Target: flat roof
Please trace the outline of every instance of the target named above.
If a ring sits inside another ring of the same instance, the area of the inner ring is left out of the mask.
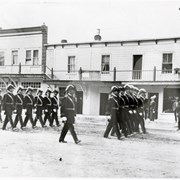
[[[180,37],[173,37],[171,38],[165,38],[149,39],[140,39],[136,40],[138,39],[130,40],[124,40],[120,41],[122,40],[106,41],[93,41],[87,42],[67,43],[61,43],[49,44],[45,44],[46,47],[51,46],[59,46],[74,45],[86,45],[101,44],[111,44],[116,43],[114,44],[119,43],[119,44],[130,43],[136,43],[147,42],[151,42],[153,41],[157,43],[159,41],[169,41],[171,40],[175,42],[178,40],[180,40]]]
[[[0,34],[7,34],[22,33],[31,32],[40,31],[47,30],[47,26],[46,25],[42,25],[42,26],[29,27],[21,28],[6,29],[0,29]]]

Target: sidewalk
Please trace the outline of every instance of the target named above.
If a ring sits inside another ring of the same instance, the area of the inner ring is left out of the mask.
[[[155,121],[151,121],[148,119],[146,120],[145,121],[145,125],[147,129],[165,130],[172,131],[177,131],[178,123],[175,123],[174,119],[156,119]],[[77,117],[76,122],[79,123],[87,124],[91,124],[106,125],[107,123],[107,121],[106,116],[95,116],[81,115],[77,115]]]

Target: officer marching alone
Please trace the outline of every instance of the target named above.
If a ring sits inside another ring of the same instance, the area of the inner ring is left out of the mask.
[[[74,128],[75,119],[76,113],[76,101],[74,97],[76,92],[76,87],[73,85],[68,85],[66,88],[65,93],[66,93],[63,99],[62,98],[61,115],[62,121],[64,121],[64,125],[60,136],[59,141],[61,143],[67,143],[67,141],[65,141],[65,137],[69,129],[69,131],[70,131],[75,143],[78,144],[81,142],[78,138]]]

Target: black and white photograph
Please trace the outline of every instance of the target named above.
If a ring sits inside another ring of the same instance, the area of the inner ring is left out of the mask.
[[[142,178],[180,178],[180,49],[180,0],[13,0],[0,0],[0,178],[121,178],[125,179]]]

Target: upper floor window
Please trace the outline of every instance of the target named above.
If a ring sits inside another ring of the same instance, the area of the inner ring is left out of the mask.
[[[165,53],[167,54],[163,54],[162,70],[162,73],[172,73],[172,62],[173,54],[171,53]]]
[[[12,65],[17,65],[18,63],[18,51],[17,50],[13,50],[12,53]]]
[[[0,51],[0,66],[4,66],[5,57],[4,56],[4,51]]]
[[[33,53],[33,65],[39,65],[39,51],[38,50],[34,50]]]
[[[69,56],[68,59],[68,73],[76,72],[75,71],[75,56]]]
[[[110,70],[110,55],[102,55],[101,68],[101,73],[104,74],[108,74]]]
[[[26,63],[25,61],[26,65],[38,65],[39,63],[39,50],[26,50]]]

